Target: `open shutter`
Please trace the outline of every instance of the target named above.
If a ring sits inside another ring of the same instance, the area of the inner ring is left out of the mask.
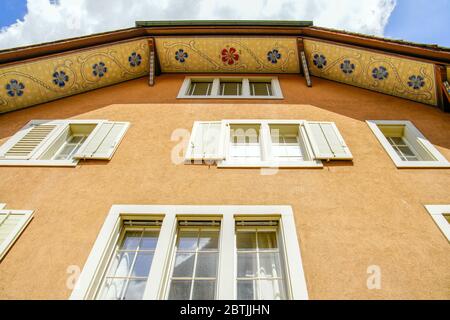
[[[33,211],[17,210],[0,210],[0,261],[19,236],[26,226],[32,217]]]
[[[209,122],[204,122],[196,121],[194,124],[185,157],[186,160],[224,160],[224,136],[225,132],[223,123],[221,121]]]
[[[0,158],[9,159],[21,159],[25,160],[30,159],[37,150],[43,145],[58,126],[58,124],[42,123],[31,123],[28,124],[18,132],[2,147],[2,151],[0,153]]]
[[[89,159],[110,160],[122,139],[129,126],[129,122],[101,122],[89,136],[74,156],[74,158],[81,159]]]
[[[305,121],[305,128],[315,156],[315,159],[320,160],[351,160],[353,157],[345,142],[336,126],[333,122],[319,122]]]

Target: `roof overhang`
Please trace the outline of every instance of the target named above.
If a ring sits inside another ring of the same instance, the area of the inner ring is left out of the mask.
[[[149,66],[157,66],[159,72],[176,73],[246,73],[305,74],[305,70],[312,75],[432,105],[443,105],[442,83],[448,80],[447,67],[450,73],[450,49],[429,45],[423,45],[316,27],[309,21],[270,21],[234,20],[214,21],[204,20],[200,21],[136,21],[136,27],[48,43],[0,51],[0,78],[4,79],[0,86],[5,88],[9,81],[16,80],[25,83],[27,94],[34,92],[39,99],[21,99],[9,96],[7,90],[0,91],[0,113],[37,104],[150,74],[156,71]],[[103,78],[93,77],[90,67],[100,62],[106,63],[110,72]],[[62,70],[69,76],[68,84],[58,88],[54,87],[53,74]],[[239,56],[239,61],[223,61],[223,51],[233,49]],[[138,67],[129,65],[128,59],[133,52],[139,54],[142,60]],[[175,55],[180,49],[190,57],[181,62]],[[277,49],[281,58],[273,60],[267,55]],[[317,57],[325,61],[324,65],[318,64]],[[380,75],[381,68],[387,68],[388,72]],[[155,64],[149,63],[152,55],[155,59]],[[413,82],[419,83],[419,88],[415,89]],[[79,83],[69,83],[76,79]]]

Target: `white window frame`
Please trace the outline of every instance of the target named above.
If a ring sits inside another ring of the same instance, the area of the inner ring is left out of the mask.
[[[449,242],[450,242],[450,224],[446,219],[443,214],[450,214],[450,205],[425,205],[425,207],[435,222]]]
[[[0,209],[1,213],[9,213],[14,214],[14,213],[23,215],[24,219],[19,223],[15,227],[11,232],[0,245],[0,263],[7,253],[14,244],[24,230],[32,219],[34,211],[30,210],[14,210],[4,209],[6,204],[0,202]]]
[[[279,81],[277,77],[267,77],[263,76],[257,77],[221,76],[207,77],[209,76],[196,76],[194,77],[185,77],[185,78],[178,94],[177,99],[267,99],[271,100],[278,99],[284,99]],[[229,80],[242,80],[242,95],[228,95],[224,96],[219,94],[220,84],[220,79]],[[192,82],[197,80],[202,81],[208,80],[212,81],[212,85],[211,94],[202,96],[200,95],[188,95],[187,93]],[[253,81],[264,81],[262,80],[270,81],[272,89],[272,96],[254,96],[250,94],[250,82]]]
[[[411,121],[401,120],[367,120],[367,124],[390,157],[394,163],[399,168],[450,168],[450,163],[436,148],[414,125]],[[436,159],[435,161],[406,161],[401,159],[377,125],[403,125],[408,128],[409,131],[416,136],[421,145],[432,157]]]
[[[260,167],[269,168],[322,168],[323,164],[322,161],[314,159],[314,153],[305,128],[306,121],[302,120],[223,120],[226,130],[225,135],[224,148],[225,160],[218,162],[217,167],[220,168],[235,168],[233,167],[244,168]],[[271,153],[271,144],[270,125],[292,125],[299,126],[307,154],[309,160],[293,161],[283,161],[274,158]],[[238,161],[231,159],[229,154],[230,144],[230,126],[235,124],[250,125],[260,125],[260,136],[261,152],[262,156],[261,160],[243,161]]]
[[[177,221],[189,219],[205,220],[212,219],[221,219],[219,253],[219,265],[217,281],[217,300],[231,300],[236,298],[236,256],[235,223],[236,219],[251,219],[256,220],[277,219],[279,223],[279,234],[283,237],[286,274],[286,285],[289,298],[295,300],[308,300],[308,293],[302,263],[300,248],[296,230],[293,211],[291,206],[216,206],[166,205],[115,205],[112,206],[82,271],[70,298],[72,300],[94,299],[111,255],[120,233],[120,228],[124,219],[141,219],[163,218],[160,234],[143,298],[145,300],[155,300],[164,299],[167,295],[170,264],[175,248],[175,239],[177,231]]]
[[[39,159],[58,138],[62,135],[69,125],[74,124],[93,124],[97,126],[93,130],[83,142],[81,148],[85,145],[88,145],[95,135],[100,129],[102,124],[109,122],[108,120],[102,120],[95,119],[91,120],[32,120],[24,127],[21,130],[24,134],[16,134],[10,138],[7,142],[0,146],[0,155],[5,153],[18,142],[22,139],[27,129],[34,125],[42,124],[49,125],[56,125],[56,127],[45,140],[45,143],[41,144],[33,153],[31,159],[0,159],[0,166],[52,166],[75,167],[78,163],[80,159],[74,158],[66,160],[59,160],[51,159],[47,160]],[[125,121],[125,131],[129,128],[129,123]],[[119,140],[115,147],[116,149],[122,140]]]

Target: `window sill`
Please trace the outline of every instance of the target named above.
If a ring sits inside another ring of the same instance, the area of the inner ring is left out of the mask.
[[[217,168],[323,168],[323,165],[321,161],[283,161],[279,162],[273,161],[222,161],[217,164]]]
[[[35,166],[62,167],[73,167],[77,166],[78,162],[78,160],[0,160],[0,167],[3,166]]]
[[[285,97],[275,96],[221,96],[217,95],[203,96],[191,96],[181,95],[183,96],[178,96],[177,99],[216,99],[225,100],[230,99],[234,100],[239,99],[243,100],[247,99],[254,100],[283,100],[284,98]]]
[[[407,162],[399,160],[400,161],[394,160],[394,162],[397,168],[401,168],[405,169],[410,168],[410,169],[419,168],[450,168],[450,162],[432,161],[423,161]]]

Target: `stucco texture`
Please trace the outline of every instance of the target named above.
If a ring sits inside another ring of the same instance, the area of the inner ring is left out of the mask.
[[[9,209],[35,209],[34,218],[0,264],[0,299],[67,299],[71,292],[66,286],[68,265],[83,266],[112,204],[267,205],[289,205],[293,207],[309,295],[313,299],[450,299],[450,245],[425,209],[424,204],[450,204],[450,169],[398,170],[364,121],[368,119],[399,119],[412,121],[446,158],[450,160],[450,116],[430,106],[314,77],[313,88],[307,88],[302,77],[291,75],[279,76],[285,99],[281,101],[259,100],[248,101],[180,100],[175,99],[184,77],[180,75],[164,75],[156,78],[156,85],[150,88],[146,77],[7,114],[0,115],[0,144],[4,142],[31,119],[105,119],[131,122],[131,126],[111,161],[84,161],[75,168],[23,167],[0,167],[0,202],[6,202]],[[171,160],[171,152],[177,141],[171,141],[172,132],[177,128],[191,129],[194,120],[257,119],[299,119],[332,121],[336,123],[354,156],[354,162],[330,162],[322,169],[285,169],[274,175],[261,175],[259,169],[219,169],[213,166],[174,165]],[[374,264],[381,268],[381,290],[367,290],[367,268]]]

